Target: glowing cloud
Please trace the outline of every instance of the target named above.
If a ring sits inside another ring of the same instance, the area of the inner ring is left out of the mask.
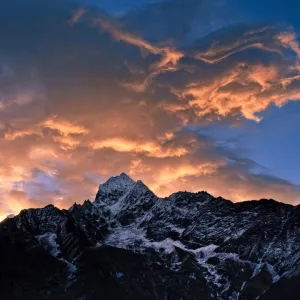
[[[95,196],[99,184],[111,176],[127,171],[135,179],[141,179],[161,197],[179,190],[199,191],[203,190],[238,201],[268,197],[295,204],[300,194],[299,186],[275,177],[267,176],[263,167],[253,174],[257,164],[245,158],[247,152],[224,146],[226,138],[209,136],[209,129],[220,123],[225,131],[242,119],[259,122],[270,105],[281,106],[292,100],[300,101],[300,51],[297,32],[274,24],[264,26],[235,24],[218,21],[209,11],[211,1],[192,1],[195,8],[201,2],[204,13],[199,10],[192,20],[190,15],[194,8],[188,9],[184,20],[174,21],[183,16],[179,10],[182,6],[170,1],[166,4],[174,9],[165,10],[161,3],[156,3],[154,11],[145,9],[159,25],[161,21],[167,28],[161,28],[160,38],[155,39],[154,24],[140,24],[139,11],[135,12],[136,18],[129,14],[117,17],[84,8],[74,11],[74,5],[64,0],[55,2],[52,6],[45,6],[43,1],[28,1],[16,0],[7,2],[0,12],[0,17],[6,15],[5,6],[15,13],[15,2],[23,12],[22,18],[11,16],[16,23],[13,27],[5,17],[0,34],[2,44],[0,62],[0,217],[27,207],[39,207],[51,203],[63,208]],[[46,33],[48,37],[43,46],[40,40]],[[41,20],[38,27],[35,20]],[[23,37],[27,31],[25,44]]]
[[[88,130],[84,127],[83,126],[74,124],[67,121],[60,121],[55,118],[52,118],[47,120],[43,123],[44,127],[59,131],[63,136],[66,136],[72,134],[87,134],[88,132]]]
[[[10,130],[4,133],[4,135],[5,139],[9,140],[13,140],[17,138],[21,138],[26,136],[35,135],[43,136],[42,132],[39,127],[34,129],[26,129],[14,130],[12,131]]]
[[[102,141],[94,142],[90,146],[95,149],[111,148],[119,152],[145,153],[148,156],[160,158],[164,157],[181,156],[187,153],[186,149],[182,147],[166,147],[164,148],[160,145],[154,142],[138,141],[127,140],[122,138],[113,138],[109,139],[106,139]]]

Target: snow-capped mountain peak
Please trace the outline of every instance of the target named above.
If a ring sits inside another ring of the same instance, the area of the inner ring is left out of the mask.
[[[118,201],[119,199],[130,191],[136,183],[133,179],[131,179],[127,174],[123,173],[122,172],[119,176],[115,176],[108,179],[105,183],[101,184],[100,185],[98,192],[96,196],[96,202],[101,201],[106,203],[109,205],[111,205]]]
[[[122,172],[119,176],[115,176],[108,179],[105,183],[101,184],[100,185],[98,193],[111,194],[109,193],[120,192],[125,193],[133,187],[136,182],[132,179],[126,174]]]
[[[125,173],[121,173],[119,176],[115,176],[108,179],[105,183],[101,184],[100,183],[99,191],[106,193],[106,194],[117,191],[121,191],[125,193],[127,191],[131,188],[133,187],[133,186],[136,182],[132,179]]]
[[[110,281],[117,286],[107,291],[107,299],[165,299],[166,294],[168,299],[213,299],[246,300],[259,299],[266,300],[284,299],[278,292],[284,289],[289,291],[299,287],[300,273],[300,207],[280,203],[272,200],[249,201],[241,203],[233,203],[220,197],[216,198],[206,192],[177,192],[166,198],[159,198],[141,181],[135,181],[124,173],[111,178],[101,185],[94,202],[86,201],[82,204],[75,204],[68,210],[60,210],[51,205],[41,209],[25,209],[16,217],[4,220],[0,225],[0,249],[4,248],[12,259],[7,264],[8,270],[13,265],[19,266],[23,261],[14,262],[20,253],[25,257],[24,262],[31,259],[26,249],[43,249],[51,256],[46,266],[50,273],[52,264],[63,264],[67,269],[67,284],[72,286],[63,299],[98,299],[99,293],[98,284],[102,282],[102,291]],[[57,300],[56,294],[51,297],[27,297],[21,299],[40,299]],[[299,299],[291,296],[300,294],[291,292],[287,299]],[[153,291],[153,286],[148,283],[165,288]],[[50,285],[53,292],[57,290],[54,285]],[[11,254],[12,249],[16,249],[16,255]],[[134,290],[138,285],[143,290]],[[129,297],[123,297],[125,290]],[[125,270],[124,262],[129,264]],[[24,250],[19,248],[25,243]],[[120,278],[115,274],[124,274]],[[126,281],[125,285],[118,283]]]
[[[95,204],[99,206],[105,207],[110,211],[112,215],[118,214],[120,210],[124,205],[123,203],[127,196],[131,191],[137,184],[134,180],[129,177],[126,173],[122,173],[118,176],[115,176],[110,178],[104,183],[100,185],[97,195],[96,194]]]

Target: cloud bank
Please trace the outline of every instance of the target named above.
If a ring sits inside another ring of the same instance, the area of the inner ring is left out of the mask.
[[[266,173],[265,168],[248,159],[243,151],[234,150],[225,140],[212,138],[205,129],[220,123],[224,128],[239,124],[244,120],[259,122],[267,108],[273,105],[280,107],[290,101],[300,101],[300,48],[297,34],[291,27],[274,24],[228,23],[226,18],[234,19],[224,3],[219,1],[187,1],[187,10],[181,14],[179,0],[153,4],[117,18],[99,10],[66,1],[29,1],[14,0],[0,4],[0,18],[3,22],[0,35],[3,45],[0,50],[0,215],[19,212],[22,208],[43,206],[49,203],[66,208],[73,203],[94,197],[99,184],[109,177],[125,171],[135,179],[141,179],[161,197],[178,190],[206,190],[216,196],[221,196],[237,201],[267,197],[296,204],[300,196],[300,187]],[[141,16],[159,20],[161,31],[156,36],[153,30],[154,22],[146,23]],[[173,4],[174,10],[165,9]]]

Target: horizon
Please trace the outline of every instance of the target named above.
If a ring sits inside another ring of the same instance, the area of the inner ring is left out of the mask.
[[[89,0],[47,0],[42,2],[38,0],[0,2],[1,36],[4,45],[0,51],[0,219],[12,214],[17,215],[22,209],[43,207],[50,204],[62,209],[96,196],[100,181],[104,182],[116,174],[124,172],[135,180],[141,180],[159,197],[166,197],[178,191],[205,191],[214,196],[238,202],[267,199],[294,205],[300,204],[300,159],[300,142],[297,138],[300,128],[300,22],[297,14],[300,4],[293,0],[284,3],[278,0],[254,1],[222,0],[142,0],[111,1]]]
[[[241,201],[237,201],[235,202],[230,199],[223,198],[221,195],[215,196],[217,195],[213,195],[208,191],[202,190],[191,192],[186,190],[184,191],[182,190],[176,191],[169,195],[162,197],[157,196],[154,192],[150,189],[152,193],[160,199],[162,200],[165,199],[169,199],[172,195],[180,193],[184,193],[199,194],[203,193],[207,194],[211,196],[215,199],[219,199],[220,198],[223,200],[229,201],[233,204],[237,203],[250,202],[269,201],[273,201],[277,203],[285,204],[286,205],[299,206],[299,204],[291,204],[279,201],[275,199],[269,198],[253,199],[249,199]],[[96,197],[97,193],[95,195],[95,199],[93,200],[88,198],[88,199],[76,201],[76,199],[74,202],[71,206],[66,208],[62,208],[58,207],[51,203],[46,205],[42,207],[30,207],[23,209],[17,214],[12,214],[4,216],[0,216],[0,222],[4,221],[7,218],[15,217],[16,216],[22,211],[28,209],[42,209],[46,207],[47,206],[53,206],[61,210],[67,210],[71,209],[74,205],[80,205],[87,201],[89,201],[92,203],[96,201]],[[100,191],[102,185],[103,185],[107,182],[112,178],[119,178],[124,174],[128,177],[133,180],[131,177],[124,172],[123,172],[119,175],[115,175],[110,177],[104,182],[99,184],[99,189]],[[139,181],[140,181],[147,186],[148,190],[149,188],[143,181],[139,180],[134,180],[135,184]]]

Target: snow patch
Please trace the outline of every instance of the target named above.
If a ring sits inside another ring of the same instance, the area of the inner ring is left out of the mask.
[[[126,249],[130,246],[134,245],[137,242],[141,242],[146,241],[145,237],[145,233],[143,230],[136,228],[132,228],[120,227],[115,230],[115,232],[109,235],[104,242],[104,244],[117,247],[120,248]]]
[[[124,276],[124,274],[120,272],[116,272],[116,278],[120,278]]]
[[[76,272],[77,268],[75,265],[65,259],[61,258],[58,259],[61,261],[62,261],[67,264],[68,271],[70,275],[69,276],[69,277],[74,273]]]
[[[48,252],[53,256],[56,257],[58,257],[56,256],[62,252],[59,250],[59,246],[56,241],[57,239],[57,235],[54,233],[45,233],[47,234],[39,235],[35,236],[41,246]]]
[[[59,246],[57,243],[57,235],[54,233],[45,233],[47,234],[39,235],[35,236],[41,246],[49,253],[54,257],[63,262],[67,265],[69,275],[68,278],[69,278],[76,272],[77,268],[76,266],[67,260],[63,258],[57,258],[57,256],[62,252],[59,250]]]
[[[169,230],[174,231],[178,233],[181,234],[183,233],[185,229],[184,228],[180,228],[173,226],[169,228],[171,229]]]
[[[277,282],[280,278],[280,277],[276,272],[274,269],[274,267],[268,263],[266,263],[267,269],[269,273],[270,273],[272,277],[272,281],[273,283]]]
[[[232,239],[237,239],[243,235],[246,230],[247,229],[242,229],[237,231],[231,236],[229,236],[224,239],[224,243],[225,242]]]

